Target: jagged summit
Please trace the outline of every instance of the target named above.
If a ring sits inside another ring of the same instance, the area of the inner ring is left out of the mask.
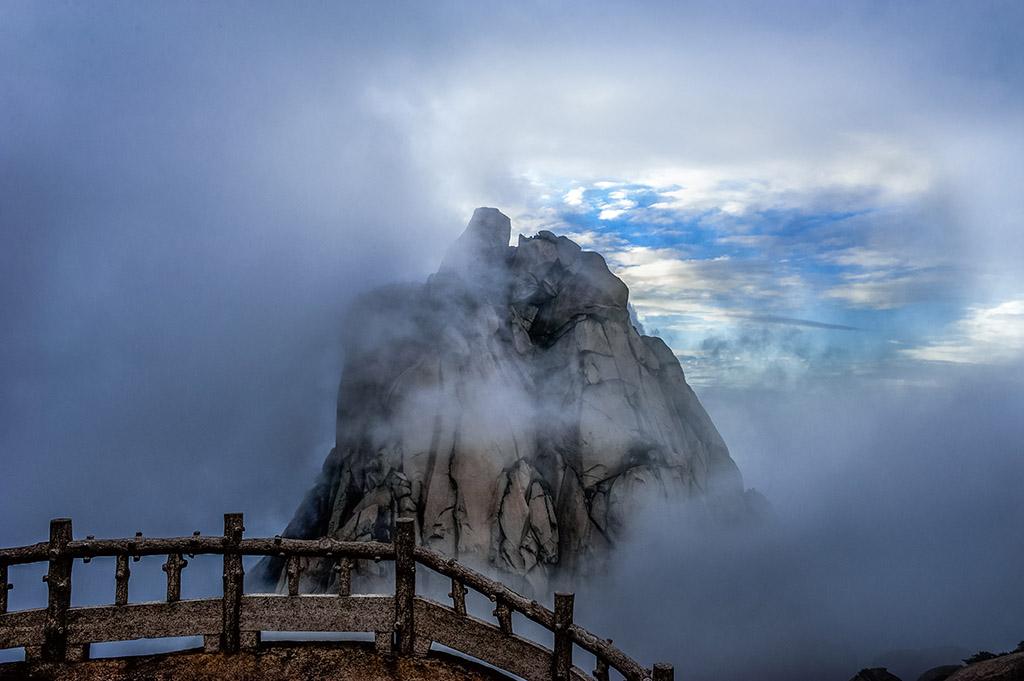
[[[504,260],[507,254],[511,231],[511,220],[495,208],[480,207],[476,209],[463,234],[452,244],[441,265],[441,272],[462,272],[480,265],[495,265]]]
[[[692,500],[711,517],[743,514],[746,502],[741,478],[720,435],[685,380],[679,361],[661,339],[640,334],[630,322],[627,286],[610,272],[601,254],[583,250],[569,239],[544,230],[509,247],[511,220],[495,208],[478,208],[464,232],[449,249],[438,272],[422,285],[392,286],[369,293],[348,311],[345,362],[339,390],[336,445],[285,534],[297,537],[331,536],[346,539],[386,539],[395,514],[416,517],[419,541],[461,560],[519,575],[538,587],[553,573],[578,574],[597,564],[626,533],[629,518],[651,499]],[[313,588],[328,586],[329,566],[313,566]],[[272,562],[266,567],[275,578],[281,567]]]

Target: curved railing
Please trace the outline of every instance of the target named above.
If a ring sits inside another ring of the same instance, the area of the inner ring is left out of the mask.
[[[205,651],[231,653],[260,646],[261,631],[310,631],[373,632],[378,650],[399,655],[425,655],[434,641],[531,681],[582,679],[608,680],[612,669],[629,681],[672,681],[673,667],[664,663],[647,670],[613,645],[573,622],[573,593],[555,593],[554,611],[433,550],[416,545],[414,519],[398,519],[392,543],[276,538],[245,539],[242,514],[225,514],[224,535],[169,538],[93,539],[73,540],[70,518],[50,521],[50,542],[0,550],[0,648],[25,647],[27,659],[74,661],[88,658],[90,643],[176,636],[203,636]],[[71,607],[71,577],[74,560],[86,562],[100,556],[115,557],[115,603],[109,606]],[[8,612],[8,565],[47,561],[47,608]],[[182,556],[201,554],[223,555],[223,598],[181,600],[181,575],[188,562]],[[167,593],[165,602],[128,603],[130,561],[153,555],[166,555]],[[289,594],[244,594],[242,556],[273,556],[285,559]],[[395,562],[395,595],[352,594],[350,576],[358,560],[386,560]],[[298,594],[303,558],[326,558],[336,563],[338,594]],[[451,607],[416,594],[417,563],[451,580]],[[551,650],[513,632],[512,615],[515,611],[553,633]],[[467,589],[477,591],[495,603],[496,625],[466,613]],[[572,664],[574,645],[592,654],[597,661],[591,677]]]

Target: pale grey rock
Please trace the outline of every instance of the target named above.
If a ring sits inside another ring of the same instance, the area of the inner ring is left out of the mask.
[[[610,272],[601,255],[545,230],[510,247],[510,220],[495,209],[481,207],[425,285],[388,287],[369,294],[349,310],[344,341],[345,365],[339,389],[336,443],[321,474],[285,532],[286,536],[387,540],[395,516],[415,517],[420,542],[475,566],[505,571],[538,588],[557,573],[572,575],[599,569],[613,547],[628,536],[629,522],[646,504],[668,500],[696,501],[711,520],[741,519],[752,504],[723,440],[688,384],[676,357],[661,339],[640,335],[630,317],[627,286]],[[310,568],[324,586],[330,582],[329,565]],[[282,566],[271,560],[262,567],[275,580]]]

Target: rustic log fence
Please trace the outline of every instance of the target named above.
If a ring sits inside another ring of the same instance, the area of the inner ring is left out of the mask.
[[[148,539],[139,533],[132,539],[73,539],[71,519],[51,520],[49,542],[0,550],[0,648],[24,647],[27,659],[60,662],[87,660],[91,643],[177,636],[203,636],[205,651],[229,653],[258,648],[262,631],[373,632],[377,650],[401,656],[425,655],[434,641],[531,681],[608,680],[612,669],[628,681],[673,681],[672,665],[656,664],[649,670],[606,641],[573,622],[574,594],[555,593],[554,611],[433,550],[416,545],[414,519],[398,519],[392,543],[276,538],[245,539],[242,514],[225,514],[223,535]],[[115,598],[112,606],[71,607],[71,579],[74,560],[88,562],[96,557],[115,557]],[[9,565],[47,562],[47,608],[8,612]],[[181,577],[190,557],[202,553],[223,556],[223,594],[222,598],[181,600]],[[285,558],[288,594],[244,594],[243,556],[273,556]],[[145,556],[165,556],[166,601],[129,604],[130,563]],[[360,560],[395,562],[394,596],[351,593],[351,574]],[[298,594],[303,557],[334,560],[338,574],[336,594]],[[451,607],[416,594],[416,565],[421,565],[451,580]],[[553,633],[551,650],[514,632],[512,621],[514,611]],[[467,614],[466,596],[470,588],[493,602],[496,625]],[[591,676],[573,666],[574,645],[594,656],[597,662]]]

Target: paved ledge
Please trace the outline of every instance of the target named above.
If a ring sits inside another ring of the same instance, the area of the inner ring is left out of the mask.
[[[377,653],[372,643],[355,642],[264,642],[257,652],[241,652],[230,656],[193,650],[134,657],[98,659],[74,663],[15,662],[0,665],[0,681],[24,679],[83,681],[154,681],[189,680],[261,681],[301,679],[338,679],[368,681],[510,681],[510,677],[487,667],[447,653],[432,651],[425,657],[399,657]]]

